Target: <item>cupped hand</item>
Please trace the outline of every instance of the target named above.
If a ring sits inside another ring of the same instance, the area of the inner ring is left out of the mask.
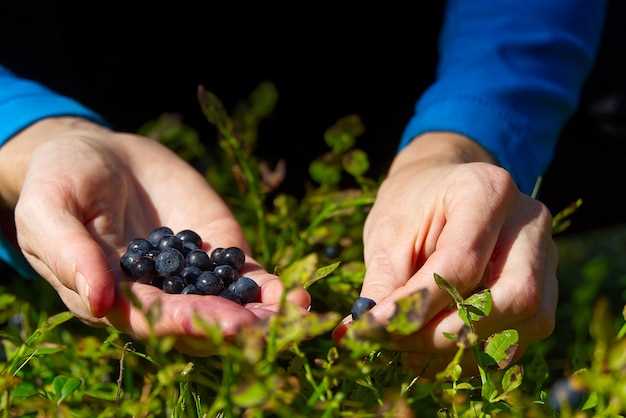
[[[399,349],[413,352],[412,361],[422,367],[432,356],[445,358],[447,353],[455,349],[455,343],[444,336],[444,332],[455,333],[461,330],[463,324],[456,311],[450,309],[451,298],[434,283],[433,272],[441,275],[453,284],[465,297],[482,288],[490,288],[493,300],[493,312],[476,324],[479,337],[484,338],[497,331],[510,328],[517,329],[520,335],[518,356],[530,342],[548,336],[553,331],[558,289],[556,277],[557,251],[551,237],[551,216],[545,206],[519,191],[508,173],[494,164],[489,155],[469,139],[454,134],[432,133],[419,138],[399,154],[379,192],[364,229],[364,257],[367,269],[361,295],[372,299],[378,303],[371,311],[375,318],[383,323],[393,314],[395,301],[420,289],[428,289],[428,307],[424,326],[415,335],[395,339],[394,345]],[[344,333],[350,317],[334,333],[338,338]]]
[[[246,252],[246,262],[242,273],[256,281],[261,287],[261,301],[243,306],[217,296],[181,295],[167,294],[152,286],[139,283],[127,284],[145,309],[155,303],[161,304],[161,314],[153,329],[156,335],[179,335],[179,348],[199,354],[192,340],[202,332],[193,325],[194,314],[210,323],[218,324],[227,336],[235,334],[242,326],[266,318],[276,311],[282,288],[277,277],[266,272],[250,255],[250,249],[237,222],[225,204],[198,172],[157,142],[135,135],[115,133],[80,120],[62,128],[57,124],[47,129],[40,124],[11,140],[9,152],[16,153],[15,161],[24,163],[23,173],[12,174],[13,186],[5,188],[5,201],[17,196],[15,215],[18,241],[22,251],[34,269],[54,287],[70,310],[83,320],[92,324],[110,324],[140,338],[145,338],[151,330],[143,312],[128,301],[120,290],[125,284],[119,265],[119,259],[129,241],[138,237],[145,237],[150,230],[163,224],[175,230],[193,229],[203,237],[205,248],[237,246]],[[290,292],[289,300],[306,308],[311,300],[303,289]]]

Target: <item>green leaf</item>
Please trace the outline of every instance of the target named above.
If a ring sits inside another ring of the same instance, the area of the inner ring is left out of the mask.
[[[218,97],[211,92],[206,90],[203,86],[199,86],[197,94],[201,108],[207,120],[218,128],[219,131],[223,134],[230,134],[232,123],[222,103]]]
[[[251,109],[257,118],[264,118],[270,115],[274,111],[278,98],[278,92],[276,87],[272,82],[264,81],[257,86],[250,95],[249,101]]]
[[[312,179],[318,183],[322,185],[328,186],[332,186],[338,184],[341,179],[341,172],[339,164],[335,164],[318,159],[318,160],[313,161],[309,167],[309,173]]]
[[[445,332],[444,330],[443,334],[446,339],[453,341],[457,341],[458,339],[457,335],[453,333]]]
[[[58,326],[71,319],[74,317],[74,314],[70,312],[63,312],[52,316],[49,318],[26,340],[25,345],[30,346],[36,345],[38,343],[43,340],[48,333]]]
[[[344,169],[350,174],[355,177],[359,177],[363,175],[368,170],[369,166],[369,162],[367,154],[363,151],[359,149],[356,149],[351,151],[343,157],[342,162]]]
[[[8,294],[0,294],[0,309],[4,309],[6,308],[15,302],[16,298],[14,295]]]
[[[302,286],[313,279],[318,261],[318,257],[316,253],[312,253],[301,259],[296,261],[281,271],[279,275],[283,283],[288,290],[298,286]]]
[[[623,338],[626,334],[626,323],[624,323],[620,329],[617,335],[617,339],[619,339]]]
[[[305,289],[309,287],[316,282],[328,276],[338,268],[341,263],[340,261],[334,263],[320,268],[316,270],[312,278],[305,282],[303,286]]]
[[[463,303],[469,314],[469,320],[473,321],[477,321],[487,316],[491,313],[493,304],[492,297],[489,289],[485,289],[468,297]],[[460,311],[459,314],[460,316],[463,311]]]
[[[462,305],[464,301],[462,297],[458,291],[454,286],[441,276],[434,272],[433,276],[436,283],[439,288],[447,292],[451,297],[456,305],[458,306]]]
[[[38,391],[34,384],[27,382],[21,382],[11,391],[11,396],[15,398],[27,398],[34,395],[38,393]]]
[[[582,406],[581,409],[583,411],[595,408],[598,405],[599,401],[598,393],[594,391],[590,393],[588,397]]]
[[[406,297],[399,299],[395,304],[395,310],[386,328],[387,332],[403,335],[409,335],[417,331],[423,324],[427,308],[427,302],[428,292],[425,288],[420,290]]]
[[[81,381],[77,378],[65,376],[58,376],[53,380],[52,385],[53,393],[58,404],[59,404],[66,398],[74,392],[81,385]]]
[[[512,359],[518,347],[519,336],[517,331],[513,329],[509,329],[495,334],[488,338],[485,347],[484,352],[502,369],[508,366]]]
[[[268,391],[263,382],[257,381],[250,381],[248,382],[237,385],[232,394],[232,398],[235,404],[244,408],[248,408],[260,405],[266,400],[269,395]]]
[[[364,127],[359,117],[355,115],[351,115],[340,119],[330,128],[325,132],[324,137],[325,141],[332,149],[335,154],[340,154],[350,149],[354,145],[356,137],[360,136],[364,131]]]
[[[497,396],[497,390],[492,378],[488,371],[482,366],[479,360],[477,363],[481,379],[482,386],[481,387],[481,397],[489,402]]]
[[[502,388],[505,393],[511,392],[520,386],[522,382],[523,378],[523,368],[519,365],[515,365],[507,369],[502,379]]]

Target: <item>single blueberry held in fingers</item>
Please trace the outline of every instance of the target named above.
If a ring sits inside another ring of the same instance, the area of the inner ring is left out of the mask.
[[[213,273],[224,281],[225,286],[228,286],[237,279],[238,273],[234,268],[227,264],[217,266],[213,269]]]
[[[148,236],[147,239],[154,247],[158,246],[161,240],[167,236],[169,236],[173,235],[173,231],[170,228],[166,227],[160,227],[151,231]]]
[[[227,264],[232,266],[235,270],[240,271],[243,266],[245,262],[245,255],[243,251],[239,248],[235,247],[230,247],[225,249],[221,255],[221,257],[223,260],[223,264]]]
[[[199,249],[202,245],[202,240],[200,236],[195,232],[191,230],[183,230],[176,234],[176,238],[177,236],[183,243],[190,242],[196,245]]]
[[[127,250],[129,252],[138,253],[136,254],[145,255],[149,251],[153,249],[152,245],[149,241],[142,239],[133,239],[129,244]]]
[[[203,272],[197,279],[195,285],[199,292],[205,295],[217,295],[224,290],[224,284],[222,280],[214,274],[210,272]]]
[[[182,271],[184,267],[184,258],[181,252],[172,248],[170,248],[163,251],[156,257],[155,262],[155,268],[158,273],[163,276],[170,276],[175,275]]]
[[[159,250],[162,251],[171,248],[175,249],[181,252],[183,251],[183,242],[178,238],[174,236],[165,236],[159,243]]]
[[[241,298],[230,289],[230,287],[220,293],[219,296],[232,301],[238,304],[243,305],[243,302]]]
[[[193,266],[197,267],[202,270],[205,271],[210,269],[211,265],[210,259],[207,253],[201,250],[194,250],[187,255],[186,260],[188,266]]]
[[[174,276],[164,279],[162,287],[163,291],[170,294],[178,294],[182,292],[185,287],[185,283],[183,279],[178,276]]]
[[[357,320],[365,313],[371,309],[376,305],[375,301],[369,298],[364,297],[360,297],[355,300],[352,306],[351,312],[353,320]]]
[[[202,270],[195,266],[187,266],[181,271],[180,276],[185,282],[186,285],[192,284],[196,284],[195,283],[198,277],[202,274]]]
[[[260,297],[260,288],[256,282],[248,277],[242,276],[229,286],[228,289],[240,298],[243,304],[245,304],[259,301]]]
[[[120,266],[125,274],[128,276],[132,276],[131,270],[132,266],[141,256],[141,255],[136,253],[130,252],[126,252],[120,259]]]
[[[183,253],[185,256],[189,254],[191,251],[198,250],[199,248],[195,243],[191,242],[183,242]]]
[[[191,284],[187,286],[179,293],[184,294],[194,294],[199,295],[201,294],[198,290],[194,284]]]
[[[142,282],[145,280],[150,280],[155,270],[155,264],[153,260],[149,258],[143,256],[138,258],[135,262],[131,264],[130,270],[131,276],[136,279],[143,279]]]

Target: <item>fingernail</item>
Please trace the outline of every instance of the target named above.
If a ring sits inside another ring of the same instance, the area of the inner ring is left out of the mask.
[[[76,275],[75,281],[77,290],[81,298],[85,304],[90,313],[92,312],[91,304],[89,298],[91,289],[86,278],[79,272]]]

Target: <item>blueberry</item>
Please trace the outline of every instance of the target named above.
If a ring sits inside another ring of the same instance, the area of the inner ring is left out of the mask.
[[[202,274],[202,270],[195,266],[187,266],[180,272],[179,276],[184,280],[186,285],[193,284],[195,284],[197,278]]]
[[[188,255],[191,251],[198,250],[199,248],[195,243],[191,242],[183,242],[183,253],[184,255]]]
[[[148,258],[149,258],[154,260],[158,255],[160,252],[160,250],[156,249],[152,249],[150,250],[143,255]]]
[[[201,250],[194,250],[187,255],[186,260],[188,266],[194,266],[204,271],[211,269],[211,264],[210,259],[207,253]]]
[[[221,253],[219,258],[221,258],[223,262],[222,264],[227,264],[232,266],[235,270],[240,271],[243,266],[245,262],[245,256],[244,252],[240,249],[236,247],[231,247],[226,249]]]
[[[236,270],[228,264],[224,265],[217,266],[213,269],[213,273],[224,281],[225,286],[228,286],[237,279],[238,274]]]
[[[181,277],[177,276],[166,278],[163,282],[162,288],[164,292],[171,294],[178,294],[182,292],[185,287],[185,282]]]
[[[184,258],[181,252],[175,249],[171,248],[163,251],[156,257],[155,262],[155,266],[156,270],[160,275],[165,276],[170,276],[175,275],[182,271],[184,267]]]
[[[154,277],[153,277],[149,284],[160,289],[162,289],[163,283],[166,278],[165,278],[161,276],[156,276]]]
[[[176,234],[176,238],[177,236],[183,243],[190,242],[194,244],[199,248],[202,246],[202,240],[200,236],[195,232],[191,230],[183,230]]]
[[[371,299],[363,297],[358,297],[355,301],[352,306],[351,314],[353,320],[357,320],[365,313],[371,309],[376,305],[375,301]]]
[[[340,245],[332,244],[330,245],[325,246],[323,252],[324,256],[331,259],[336,258],[340,255],[341,249]]]
[[[220,247],[213,250],[210,257],[212,266],[215,266],[224,264],[222,256],[225,249]]]
[[[135,262],[131,264],[130,270],[131,276],[136,279],[142,279],[141,282],[149,281],[154,273],[155,269],[155,265],[154,260],[150,259],[151,258],[140,256],[142,257],[137,258]]]
[[[174,236],[166,236],[159,242],[159,246],[158,247],[160,251],[163,251],[167,249],[172,248],[177,250],[181,252],[183,251],[183,242],[178,238]]]
[[[132,266],[141,256],[141,255],[136,253],[130,252],[126,252],[120,259],[120,265],[124,273],[128,276],[132,276],[131,270]]]
[[[260,288],[256,282],[248,277],[242,276],[229,286],[228,289],[230,291],[240,298],[243,304],[259,301],[260,297]]]
[[[241,298],[230,289],[230,287],[220,293],[219,296],[225,298],[241,305],[243,305],[243,302]]]
[[[149,241],[142,239],[135,239],[130,242],[126,251],[142,255],[146,254],[149,251],[153,249],[152,245]]]
[[[179,293],[184,294],[201,294],[193,283],[189,285],[188,285]]]
[[[195,285],[199,292],[206,295],[217,295],[224,290],[224,282],[218,277],[214,274],[210,272],[203,272],[197,279]]]
[[[548,399],[548,403],[554,410],[559,411],[564,404],[567,403],[571,409],[577,409],[581,404],[585,398],[586,392],[584,388],[580,382],[574,378],[562,378],[555,382],[550,389],[550,394]]]
[[[169,236],[173,235],[173,231],[170,228],[166,227],[160,227],[151,231],[148,236],[147,239],[154,247],[158,246],[161,240],[167,236]]]

